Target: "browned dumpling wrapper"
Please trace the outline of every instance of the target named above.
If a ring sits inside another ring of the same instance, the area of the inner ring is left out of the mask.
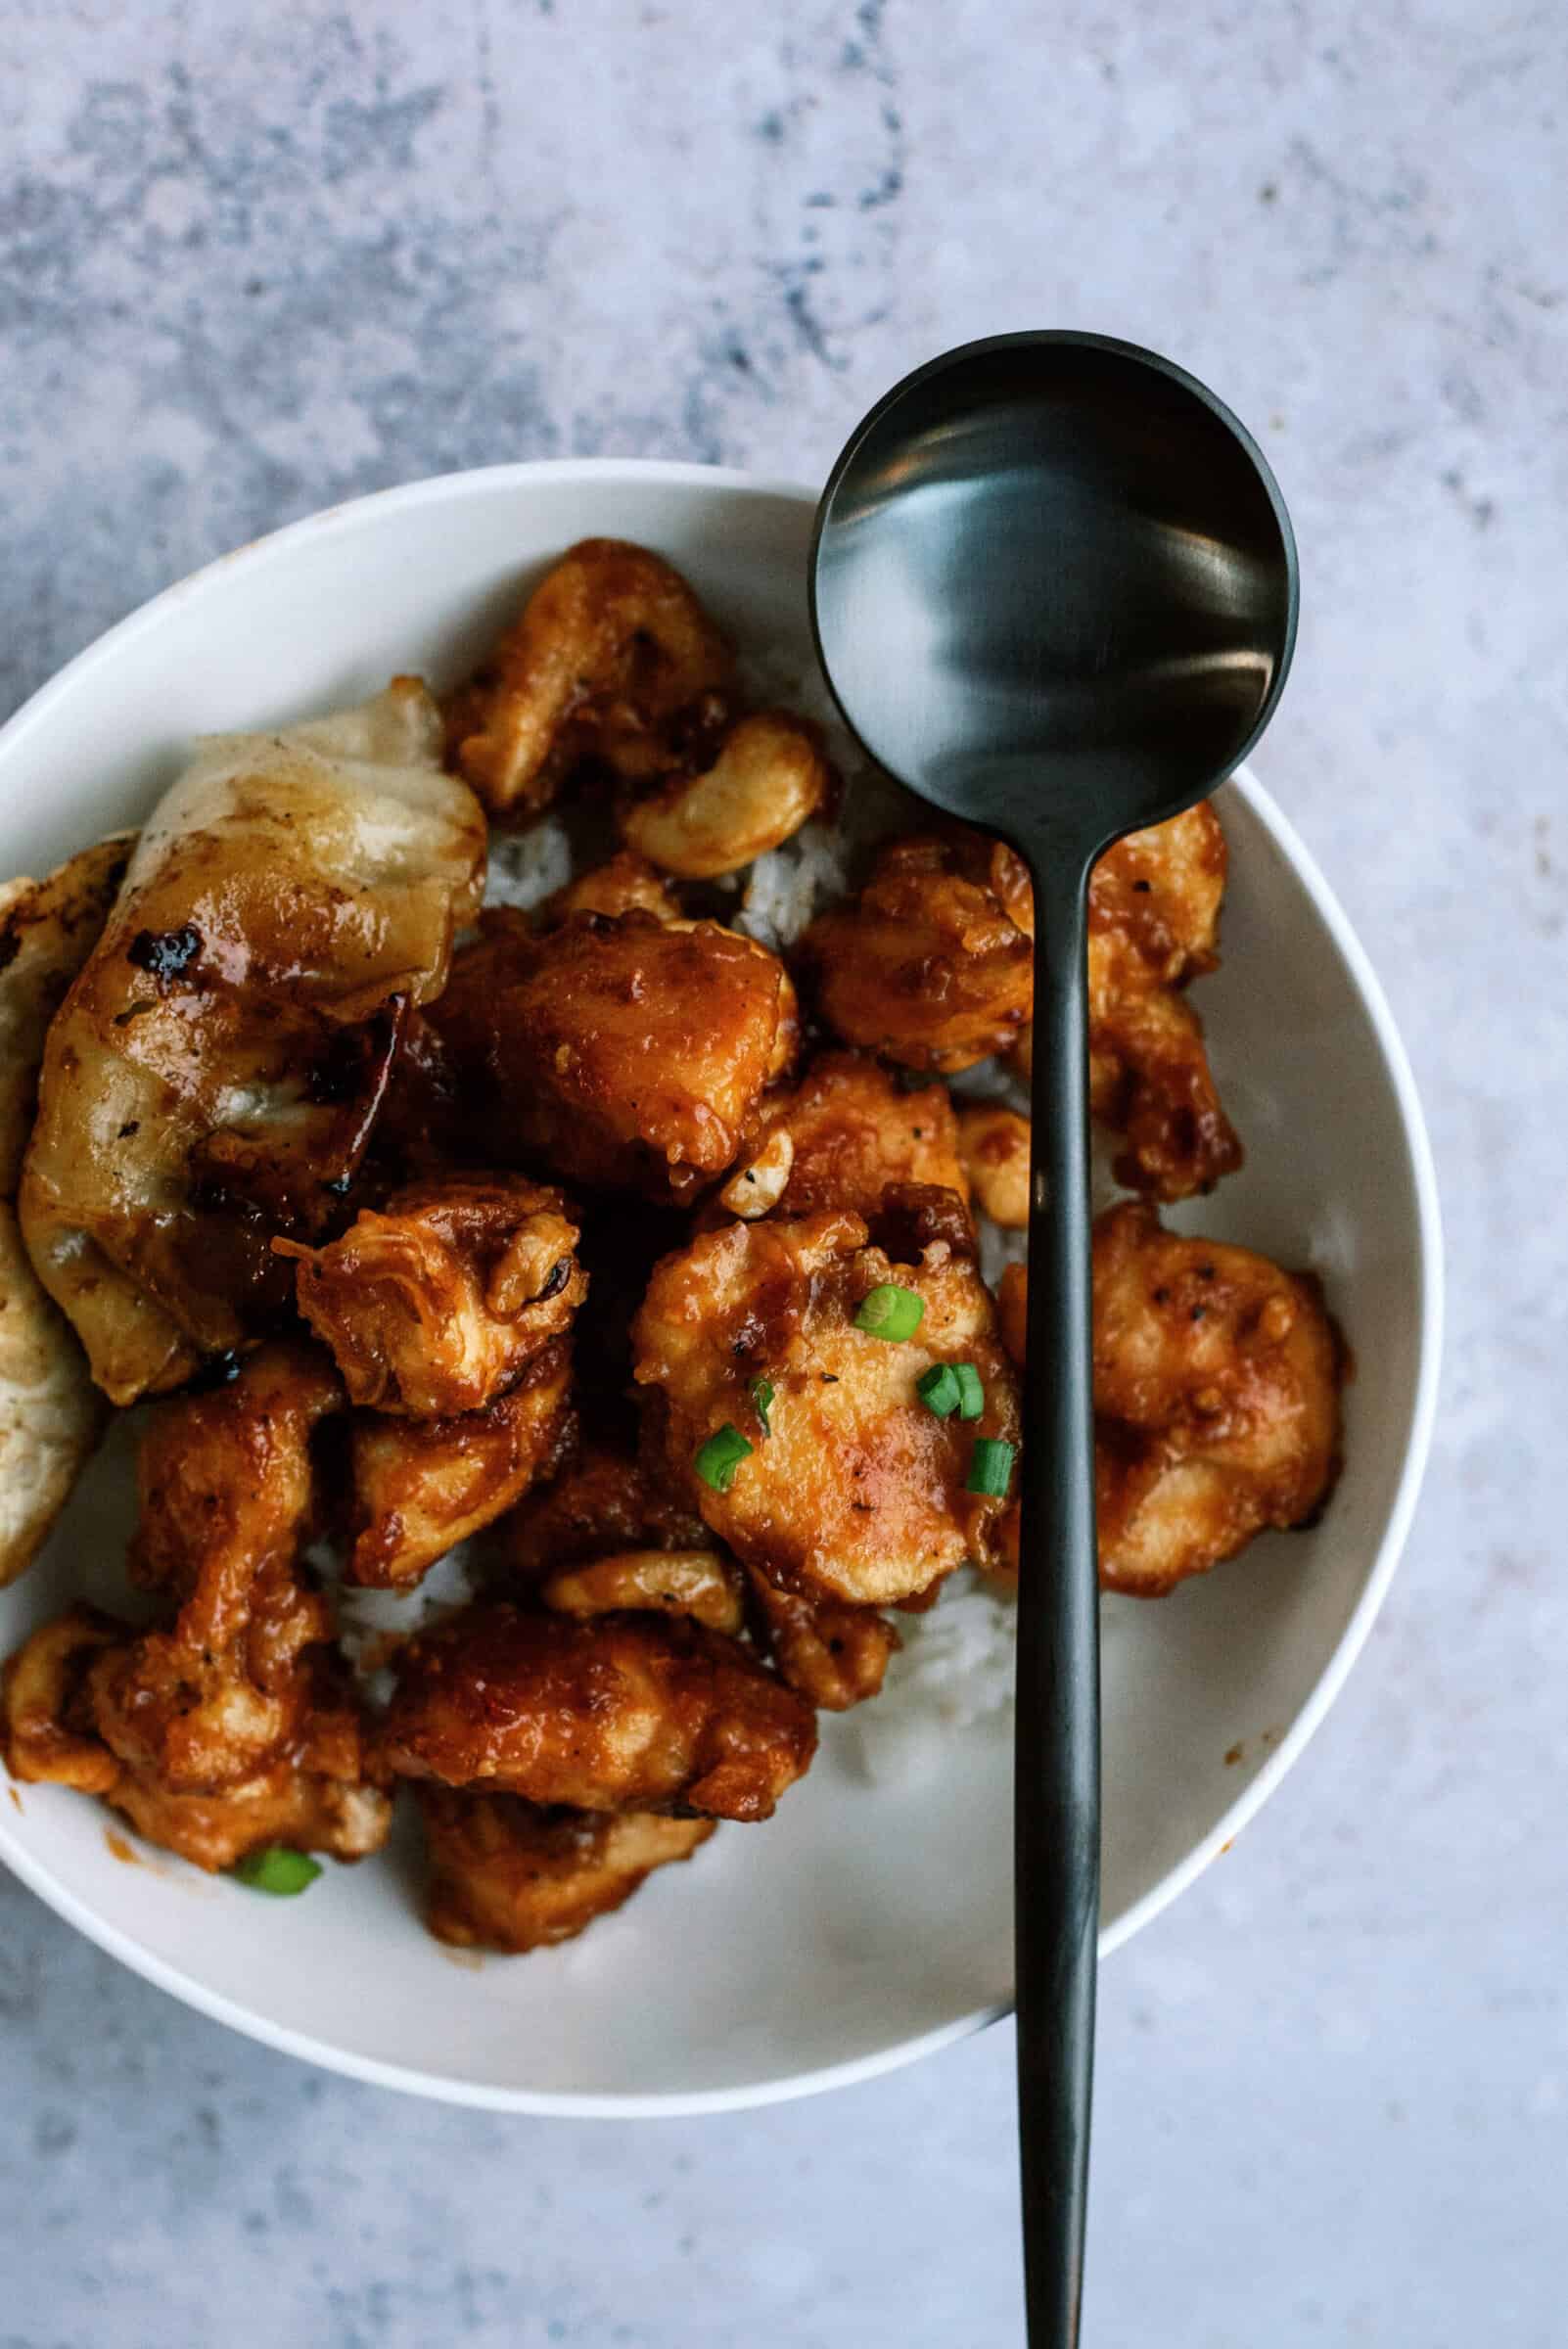
[[[41,1279],[78,1329],[99,1383],[117,1404],[181,1382],[207,1354],[242,1346],[288,1296],[289,1273],[267,1247],[273,1231],[315,1237],[359,1162],[391,1065],[399,1014],[441,990],[456,928],[476,911],[485,864],[484,817],[469,790],[439,771],[439,714],[418,680],[401,679],[364,708],[276,733],[212,736],[160,804],[140,838],[109,923],[50,1031],[20,1201],[24,1237]]]
[[[0,1587],[22,1574],[41,1546],[99,1439],[106,1412],[76,1335],[42,1286],[27,1256],[15,1211],[15,1197],[36,1108],[38,1076],[49,1026],[104,928],[130,854],[131,835],[118,835],[80,852],[41,881],[19,880],[0,893]]]

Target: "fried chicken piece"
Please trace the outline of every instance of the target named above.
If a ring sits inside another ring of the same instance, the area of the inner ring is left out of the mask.
[[[559,928],[575,914],[595,914],[612,918],[640,908],[664,923],[680,919],[680,908],[663,877],[647,859],[629,850],[623,850],[605,862],[582,873],[547,898],[538,909],[537,920],[539,928]]]
[[[990,1557],[1003,1502],[965,1490],[975,1439],[1020,1440],[1016,1380],[996,1337],[992,1302],[972,1262],[942,1238],[908,1264],[870,1244],[863,1219],[828,1211],[800,1221],[742,1222],[701,1237],[658,1267],[633,1329],[637,1381],[651,1392],[648,1439],[669,1477],[740,1558],[780,1586],[865,1605],[891,1604],[923,1591],[966,1560]],[[973,1425],[936,1417],[919,1398],[916,1381],[934,1363],[973,1362],[985,1386],[985,1416]],[[886,1284],[911,1291],[923,1304],[922,1319],[907,1343],[891,1343],[855,1328],[854,1317],[869,1292]],[[705,1482],[694,1464],[700,1448],[728,1422],[753,1446],[724,1492]],[[752,1391],[760,1379],[773,1388],[765,1432]]]
[[[440,1556],[510,1509],[536,1481],[553,1473],[573,1441],[570,1347],[557,1339],[532,1359],[514,1387],[480,1409],[442,1418],[416,1420],[356,1413],[349,1428],[350,1504],[348,1578],[361,1586],[407,1587],[417,1583]]]
[[[1018,1113],[995,1102],[966,1106],[958,1118],[959,1148],[976,1201],[982,1212],[1003,1229],[1024,1229],[1028,1226],[1031,1151],[1030,1122]]]
[[[783,1589],[754,1569],[749,1579],[766,1629],[771,1655],[781,1678],[819,1710],[844,1711],[880,1693],[891,1657],[900,1645],[899,1633],[875,1607],[847,1605],[814,1592]]]
[[[1089,880],[1087,955],[1091,1108],[1098,1119],[1125,1136],[1127,1147],[1113,1164],[1117,1180],[1160,1200],[1173,1201],[1207,1190],[1241,1164],[1242,1148],[1221,1106],[1205,1048],[1201,1021],[1178,990],[1218,965],[1218,923],[1228,864],[1224,835],[1212,806],[1205,803],[1165,823],[1129,834],[1099,859]]]
[[[648,1813],[593,1814],[568,1809],[542,1809],[510,1795],[473,1795],[425,1784],[416,1789],[431,1869],[425,1916],[430,1932],[444,1943],[521,1954],[575,1938],[595,1919],[623,1906],[657,1867],[689,1858],[716,1829],[713,1819],[681,1819]]]
[[[918,1184],[944,1187],[967,1202],[970,1187],[959,1149],[959,1125],[945,1085],[937,1083],[905,1091],[873,1058],[840,1051],[817,1058],[797,1087],[767,1109],[767,1128],[756,1154],[718,1196],[724,1209],[747,1220],[773,1210],[792,1219],[835,1208],[874,1219],[890,1184]]]
[[[59,1783],[91,1794],[110,1794],[121,1776],[121,1765],[97,1735],[84,1686],[87,1671],[101,1653],[125,1641],[128,1627],[97,1609],[80,1603],[35,1630],[0,1672],[0,1752],[12,1776],[22,1782]]]
[[[1236,1554],[1261,1531],[1312,1523],[1330,1496],[1339,1468],[1344,1351],[1314,1275],[1290,1273],[1250,1250],[1164,1230],[1152,1206],[1130,1201],[1098,1217],[1093,1235],[1093,1363],[1099,1572],[1102,1588],[1152,1597]],[[1028,1276],[1015,1265],[1004,1272],[999,1313],[1009,1349],[1022,1359]],[[1016,1554],[1016,1519],[1007,1534]]]
[[[583,1620],[615,1611],[682,1615],[712,1631],[736,1635],[744,1629],[744,1612],[738,1575],[714,1548],[643,1549],[617,1552],[553,1574],[539,1591],[541,1601],[548,1609]]]
[[[0,1751],[12,1775],[23,1782],[57,1782],[105,1799],[150,1841],[209,1871],[228,1867],[247,1853],[278,1842],[350,1861],[381,1848],[391,1827],[392,1806],[387,1794],[365,1778],[361,1723],[346,1679],[335,1667],[324,1703],[304,1716],[288,1752],[216,1791],[180,1790],[165,1783],[149,1765],[126,1762],[104,1741],[96,1717],[93,1686],[99,1671],[134,1642],[129,1627],[92,1608],[78,1606],[36,1631],[0,1676]]]
[[[316,1495],[310,1437],[322,1418],[342,1406],[342,1391],[329,1363],[305,1346],[279,1342],[249,1358],[230,1385],[164,1403],[150,1417],[139,1454],[140,1519],[128,1560],[134,1581],[164,1595],[179,1610],[171,1628],[152,1630],[99,1659],[90,1674],[95,1725],[126,1767],[173,1792],[210,1792],[250,1776],[290,1748],[322,1699],[322,1677],[334,1626],[326,1599],[299,1580],[297,1558],[314,1526]]]
[[[399,1657],[397,1685],[384,1720],[381,1750],[395,1774],[599,1812],[641,1810],[676,1802],[700,1814],[750,1820],[769,1818],[778,1798],[807,1768],[816,1744],[812,1711],[740,1643],[676,1618],[612,1614],[585,1621],[489,1601],[471,1607],[412,1641]]]
[[[952,1074],[1013,1044],[1031,1015],[1033,996],[1033,914],[1028,873],[1012,850],[981,834],[956,829],[897,840],[882,849],[856,903],[817,917],[802,942],[802,954],[815,981],[818,1009],[839,1036],[911,1068]]]
[[[1126,1138],[1127,1147],[1112,1162],[1117,1181],[1168,1203],[1207,1191],[1243,1163],[1243,1148],[1221,1104],[1208,1059],[1201,1021],[1182,995],[1166,988],[1113,997],[1110,1016],[1090,1023],[1090,1101],[1095,1116]]]
[[[627,542],[598,537],[576,543],[548,573],[469,685],[454,696],[447,710],[448,745],[453,763],[494,814],[545,807],[571,769],[590,760],[625,779],[658,774],[673,764],[679,717],[703,697],[727,690],[733,673],[733,652],[681,576],[658,555]]]
[[[510,1174],[448,1176],[393,1192],[382,1210],[363,1210],[343,1236],[315,1250],[279,1238],[274,1252],[296,1259],[298,1310],[334,1355],[352,1404],[418,1420],[481,1411],[513,1384],[526,1365],[568,1329],[587,1287],[574,1252],[580,1233],[560,1193]]]
[[[478,1132],[507,1159],[538,1157],[563,1176],[598,1187],[638,1189],[657,1200],[684,1200],[731,1165],[755,1128],[763,1089],[787,1068],[798,1038],[794,991],[782,962],[756,943],[710,921],[666,923],[639,909],[614,918],[580,913],[553,932],[535,935],[522,916],[502,908],[484,916],[480,942],[456,958],[451,985],[433,1012]]]
[[[662,1490],[635,1456],[604,1443],[589,1443],[555,1481],[531,1494],[509,1518],[504,1529],[508,1565],[528,1584],[579,1565],[626,1551],[693,1551],[712,1546],[701,1517]]]
[[[1129,1204],[1100,1217],[1094,1232],[1094,1381],[1097,1417],[1096,1485],[1102,1584],[1151,1596],[1239,1551],[1260,1530],[1297,1526],[1316,1515],[1332,1488],[1339,1467],[1342,1349],[1314,1277],[1288,1273],[1252,1251],[1164,1231],[1152,1207]]]

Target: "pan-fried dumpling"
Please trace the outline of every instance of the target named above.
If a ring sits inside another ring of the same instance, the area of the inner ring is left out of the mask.
[[[105,1409],[74,1333],[39,1283],[23,1247],[14,1201],[36,1105],[38,1074],[48,1026],[101,933],[125,869],[133,839],[123,834],[82,852],[41,881],[18,880],[0,889],[0,1588],[20,1576],[39,1548],[98,1440]]]
[[[290,1267],[269,1250],[274,1233],[319,1238],[353,1176],[381,1101],[404,1014],[444,986],[455,929],[474,915],[484,884],[484,818],[468,787],[440,772],[440,715],[419,680],[401,677],[366,706],[277,732],[208,737],[142,832],[111,919],[50,1031],[19,1207],[33,1267],[82,1336],[96,1380],[118,1405],[182,1382],[208,1355],[246,1345],[288,1306]]]

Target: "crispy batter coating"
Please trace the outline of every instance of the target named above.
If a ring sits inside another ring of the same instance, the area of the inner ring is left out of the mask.
[[[353,1405],[421,1420],[482,1410],[514,1382],[527,1364],[568,1329],[587,1287],[574,1252],[580,1232],[560,1192],[510,1174],[445,1176],[395,1191],[381,1210],[363,1210],[344,1235],[316,1250],[286,1240],[273,1241],[275,1252],[296,1259],[298,1310],[334,1356]]]
[[[447,713],[448,741],[456,767],[494,813],[543,808],[575,766],[590,760],[623,777],[653,775],[670,766],[675,722],[701,697],[727,689],[734,669],[732,651],[681,576],[657,554],[624,541],[598,537],[576,543],[547,574],[470,684],[454,696]]]
[[[455,928],[473,915],[484,883],[484,816],[472,794],[438,768],[438,717],[422,685],[403,678],[362,709],[279,732],[209,737],[143,829],[109,921],[50,1028],[19,1202],[23,1234],[38,1275],[79,1331],[98,1382],[117,1404],[183,1383],[207,1354],[235,1349],[274,1323],[289,1278],[267,1244],[277,1229],[319,1237],[360,1161],[381,1103],[404,1012],[443,986]]]
[[[901,1643],[897,1629],[874,1607],[847,1605],[816,1592],[783,1589],[754,1569],[749,1580],[766,1630],[771,1655],[781,1678],[820,1710],[844,1711],[880,1693],[890,1659]]]
[[[1029,1121],[1009,1108],[992,1102],[965,1107],[958,1118],[959,1148],[977,1205],[993,1222],[1008,1230],[1028,1227],[1031,1132]]]
[[[394,1773],[483,1791],[515,1793],[531,1802],[600,1811],[641,1810],[676,1802],[700,1814],[750,1820],[769,1818],[779,1797],[807,1768],[816,1744],[812,1711],[737,1642],[676,1618],[662,1621],[644,1613],[601,1616],[586,1622],[490,1601],[471,1607],[414,1640],[399,1658],[397,1686],[383,1724],[383,1752]]]
[[[1250,1250],[1164,1230],[1153,1206],[1129,1201],[1097,1218],[1093,1240],[1093,1360],[1099,1569],[1102,1588],[1153,1597],[1240,1551],[1260,1531],[1310,1523],[1326,1502],[1338,1473],[1344,1351],[1314,1275],[1290,1273]],[[1028,1277],[1015,1265],[1003,1274],[998,1313],[1009,1350],[1023,1361]],[[1016,1550],[1016,1522],[1007,1538]]]
[[[1088,974],[1091,1103],[1096,1116],[1127,1138],[1115,1165],[1117,1179],[1155,1198],[1170,1201],[1207,1190],[1241,1164],[1242,1148],[1219,1102],[1198,1017],[1177,990],[1218,964],[1218,922],[1228,863],[1224,835],[1212,806],[1205,803],[1163,824],[1128,835],[1100,859],[1091,875],[1088,909]]]
[[[85,1694],[85,1674],[99,1655],[126,1639],[126,1626],[97,1609],[80,1603],[35,1630],[0,1672],[0,1750],[11,1775],[20,1781],[58,1783],[91,1794],[110,1794],[121,1775],[121,1766],[97,1734]]]
[[[37,1630],[0,1675],[0,1751],[14,1778],[58,1783],[106,1798],[145,1838],[210,1871],[227,1867],[248,1852],[277,1842],[351,1861],[381,1848],[391,1827],[392,1806],[387,1794],[366,1778],[362,1726],[345,1676],[332,1670],[321,1686],[322,1703],[305,1715],[288,1751],[215,1791],[196,1791],[170,1786],[144,1756],[125,1760],[106,1744],[95,1713],[95,1681],[133,1640],[129,1627],[92,1608],[78,1606]]]
[[[1095,1116],[1126,1138],[1126,1147],[1112,1162],[1117,1180],[1159,1201],[1174,1201],[1207,1191],[1242,1163],[1243,1149],[1221,1104],[1207,1054],[1201,1021],[1184,996],[1171,990],[1155,989],[1120,999],[1110,1020],[1091,1027],[1090,1097]]]
[[[964,1490],[976,1436],[1019,1442],[1016,1379],[996,1338],[992,1303],[972,1263],[941,1239],[911,1265],[869,1245],[863,1219],[827,1212],[797,1221],[739,1223],[702,1237],[659,1266],[633,1328],[637,1381],[650,1390],[649,1436],[669,1477],[744,1562],[783,1586],[861,1604],[887,1604],[922,1592],[968,1558],[988,1559],[1002,1504]],[[986,1390],[985,1417],[973,1426],[935,1417],[916,1395],[916,1380],[936,1362],[974,1362]],[[913,1291],[924,1303],[919,1329],[907,1343],[890,1343],[855,1329],[854,1315],[870,1290],[885,1283]],[[727,1421],[754,1445],[726,1492],[714,1491],[695,1471],[696,1451]],[[750,1389],[759,1377],[773,1386],[765,1436]]]
[[[577,876],[546,899],[536,912],[539,927],[557,928],[578,913],[616,917],[638,908],[665,922],[680,919],[680,908],[660,873],[646,858],[626,849]]]
[[[509,1795],[475,1795],[425,1784],[416,1789],[431,1869],[425,1919],[433,1936],[451,1945],[523,1953],[573,1939],[596,1918],[623,1906],[657,1867],[689,1858],[716,1829],[713,1819],[679,1819],[651,1813],[592,1814],[567,1809],[544,1810]]]
[[[707,879],[733,872],[790,838],[819,809],[831,791],[833,779],[817,726],[787,713],[769,710],[741,717],[725,735],[710,764],[663,775],[652,789],[629,800],[621,810],[622,831],[628,845],[664,871],[684,879]]]
[[[559,1478],[530,1495],[508,1518],[504,1531],[507,1560],[511,1570],[527,1584],[588,1562],[629,1550],[693,1551],[712,1546],[700,1515],[660,1488],[636,1456],[604,1443],[588,1443]]]
[[[912,1068],[952,1074],[1013,1044],[1031,1014],[1033,995],[1033,916],[1027,872],[1012,851],[981,834],[956,829],[911,836],[883,847],[856,903],[819,916],[802,943],[803,957],[814,977],[819,1011],[840,1036]]]
[[[765,948],[714,922],[665,923],[638,909],[616,918],[576,914],[557,931],[535,936],[523,917],[503,910],[486,915],[479,943],[456,959],[450,988],[431,1015],[447,1044],[485,1145],[506,1155],[541,1159],[563,1176],[597,1187],[638,1189],[657,1199],[685,1199],[732,1164],[755,1127],[763,1090],[790,1062],[798,1036],[794,992],[783,964]]]
[[[714,1548],[706,1547],[683,1550],[650,1548],[618,1552],[554,1573],[539,1591],[541,1602],[550,1610],[580,1618],[626,1611],[683,1615],[713,1631],[734,1635],[743,1632],[745,1619],[739,1575]]]
[[[150,1631],[98,1661],[90,1677],[98,1731],[126,1765],[174,1791],[214,1791],[250,1775],[287,1751],[321,1699],[320,1679],[334,1627],[326,1599],[300,1580],[296,1562],[316,1519],[312,1433],[323,1418],[342,1406],[342,1392],[330,1363],[303,1345],[275,1344],[251,1357],[228,1386],[165,1403],[150,1417],[139,1454],[140,1518],[128,1560],[133,1579],[179,1609],[170,1628]]]
[[[1261,1529],[1297,1526],[1316,1514],[1332,1488],[1339,1465],[1341,1348],[1314,1278],[1290,1274],[1252,1251],[1165,1232],[1151,1207],[1127,1204],[1098,1219],[1094,1236],[1094,1374],[1098,1431],[1096,1483],[1102,1582],[1110,1588],[1151,1596],[1239,1551]]]
[[[416,1420],[356,1413],[349,1428],[350,1505],[348,1578],[361,1585],[406,1587],[418,1582],[439,1557],[504,1513],[538,1480],[553,1473],[572,1441],[570,1347],[556,1339],[530,1362],[515,1385],[482,1408],[449,1417]]]
[[[837,1208],[873,1220],[890,1185],[916,1184],[943,1187],[967,1202],[970,1184],[960,1155],[958,1123],[945,1085],[935,1083],[905,1091],[873,1058],[836,1051],[817,1058],[796,1088],[768,1107],[766,1131],[758,1151],[720,1195],[724,1207],[747,1218],[774,1209],[792,1219]],[[759,1192],[766,1206],[755,1205]]]

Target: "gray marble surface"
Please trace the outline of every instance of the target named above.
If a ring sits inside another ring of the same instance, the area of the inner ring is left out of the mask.
[[[1166,346],[1211,380],[1262,433],[1297,517],[1307,576],[1303,641],[1266,766],[1379,961],[1425,1090],[1444,1184],[1453,1281],[1444,1420],[1407,1568],[1351,1686],[1300,1771],[1211,1876],[1105,1969],[1087,2339],[1098,2345],[1547,2349],[1568,2337],[1563,2181],[1568,2165],[1567,1601],[1553,1495],[1568,1391],[1568,1246],[1562,1210],[1568,626],[1568,21],[1552,0],[1027,6],[1023,0],[737,8],[731,0],[433,0],[423,6],[8,0],[0,8],[0,709],[14,705],[108,622],[208,555],[330,500],[440,468],[572,450],[682,455],[817,477],[866,401],[943,344],[1013,324],[1083,322]],[[989,2344],[1019,2338],[1007,2029],[911,2072],[813,2106],[641,2130],[507,2121],[422,2106],[309,2072],[189,2014],[90,1949],[8,1878],[0,1883],[0,2342],[4,2349],[426,2348],[434,2344]]]

